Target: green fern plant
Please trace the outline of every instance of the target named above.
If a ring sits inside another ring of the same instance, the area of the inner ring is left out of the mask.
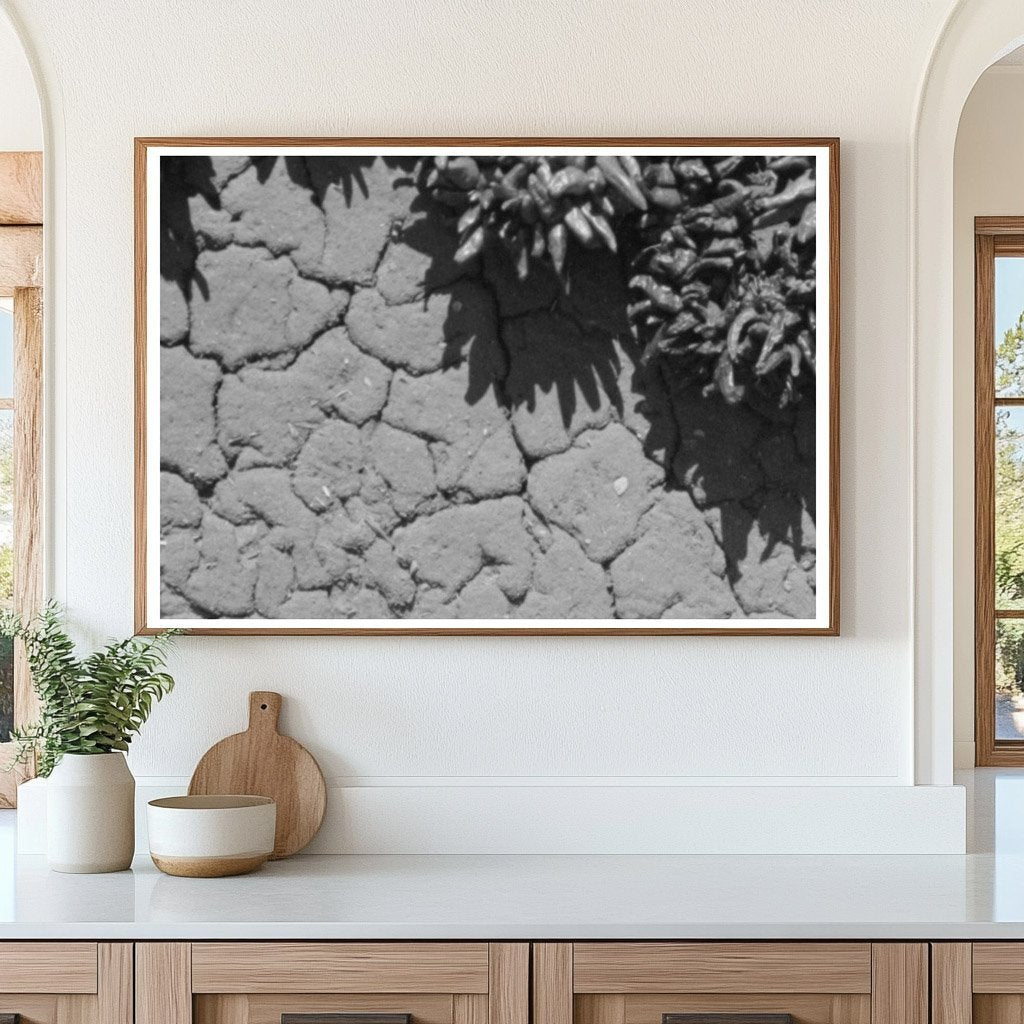
[[[174,680],[163,670],[171,639],[181,630],[171,630],[150,638],[133,637],[113,642],[81,659],[76,655],[73,642],[63,625],[59,607],[51,601],[36,618],[26,623],[13,611],[0,612],[0,636],[23,641],[34,690],[39,697],[41,712],[37,722],[11,732],[18,752],[11,766],[25,762],[36,753],[38,775],[48,777],[65,754],[98,754],[127,750],[132,738],[150,716],[154,703],[173,690]]]

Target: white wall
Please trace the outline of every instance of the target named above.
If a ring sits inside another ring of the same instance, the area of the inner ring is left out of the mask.
[[[289,700],[285,726],[311,746],[328,776],[372,787],[415,781],[429,784],[651,782],[691,785],[909,785],[913,780],[910,289],[908,162],[916,92],[947,2],[822,4],[815,0],[724,0],[712,6],[648,0],[623,3],[466,5],[455,1],[332,4],[262,0],[195,5],[2,0],[15,13],[42,65],[53,121],[48,297],[51,326],[53,590],[88,635],[128,633],[132,625],[132,136],[139,135],[553,134],[838,135],[843,139],[842,398],[842,639],[196,638],[181,640],[173,667],[180,686],[134,748],[132,766],[140,775],[180,779],[211,741],[240,726],[247,689],[281,689]]]
[[[955,209],[954,232],[955,259],[954,272],[954,405],[953,409],[955,526],[954,571],[954,676],[955,744],[957,767],[968,767],[974,764],[974,503],[974,217],[988,215],[1024,215],[1024,64],[991,67],[978,81],[965,105],[957,137],[954,168]]]
[[[30,67],[20,40],[8,20],[0,14],[0,151],[37,151],[43,148],[42,125],[36,88]]]

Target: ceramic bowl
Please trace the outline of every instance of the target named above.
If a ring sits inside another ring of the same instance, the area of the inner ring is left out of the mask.
[[[241,795],[204,795],[161,798],[149,802],[147,812],[150,850],[153,863],[166,874],[188,877],[223,877],[247,873],[261,866],[273,852],[276,822],[276,804],[268,797]]]

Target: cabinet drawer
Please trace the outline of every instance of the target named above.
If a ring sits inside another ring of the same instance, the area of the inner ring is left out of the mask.
[[[534,1024],[928,1024],[928,950],[924,944],[739,942],[596,942],[592,943],[539,943],[534,946],[533,976]]]
[[[12,942],[0,944],[0,993],[45,993],[90,994],[97,992],[98,975],[97,944],[88,942]]]
[[[0,942],[0,1018],[13,1017],[25,1024],[132,1024],[132,945],[127,943],[53,942]]]
[[[142,943],[136,947],[137,1024],[529,1024],[529,947],[526,943],[434,942],[373,943],[313,942]]]
[[[660,992],[717,993],[871,993],[871,947],[868,943],[577,943],[574,947],[573,984],[575,993],[656,993]]]
[[[488,993],[489,951],[487,943],[412,943],[197,943],[192,946],[192,984],[194,993],[349,993],[372,992],[431,993]]]

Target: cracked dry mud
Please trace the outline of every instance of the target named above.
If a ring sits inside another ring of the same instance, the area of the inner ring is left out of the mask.
[[[487,251],[465,267],[453,263],[454,227],[415,190],[407,166],[357,158],[272,158],[164,158],[161,336],[161,614],[170,618],[398,619],[411,618],[494,619],[809,617],[814,616],[814,403],[772,419],[675,384],[642,384],[625,315],[626,294],[614,256],[577,252],[570,294],[540,265],[521,283],[501,251]]]

